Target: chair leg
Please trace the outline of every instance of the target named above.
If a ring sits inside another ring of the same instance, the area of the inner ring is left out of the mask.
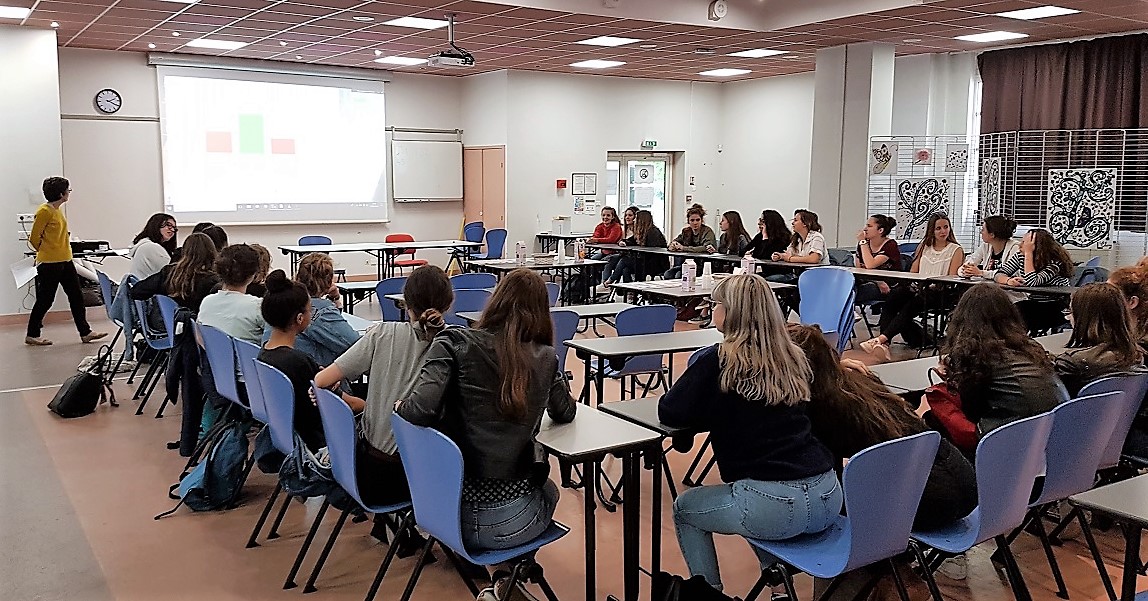
[[[710,437],[707,435],[683,478],[682,483],[686,486],[692,487],[697,486],[700,482],[700,480],[696,481],[692,480],[691,475],[699,466],[703,455],[710,445]]]
[[[387,552],[374,579],[365,599],[365,601],[373,601],[390,566],[397,554],[398,544],[390,544]],[[401,532],[410,527],[413,520],[413,510],[403,519],[398,531]]]
[[[133,395],[132,400],[136,400],[140,399],[146,386],[159,365],[159,364],[163,362],[165,355],[163,351],[159,351],[153,359],[146,372],[142,381],[141,381]],[[135,372],[132,373],[132,379],[135,375]],[[131,377],[129,380],[129,385],[131,382]]]
[[[793,580],[792,575],[783,563],[778,563],[777,566],[783,576],[783,585],[790,600],[795,601],[798,599]]]
[[[1003,556],[1005,563],[1006,573],[1016,601],[1032,601],[1031,595],[1021,573],[1018,565],[1004,536],[995,536],[995,540],[1003,552]]]
[[[1081,515],[1081,510],[1077,507],[1074,506],[1066,516],[1062,517],[1056,527],[1049,534],[1050,541],[1054,544],[1058,545],[1062,544],[1060,537],[1069,524],[1078,516]]]
[[[1117,597],[1115,590],[1093,535],[1091,528],[1085,515],[1077,508],[1073,509],[1079,522],[1091,555],[1097,568],[1100,577],[1110,600],[1116,601]]]
[[[559,601],[558,597],[546,579],[540,575],[537,582],[538,585],[542,590],[548,601]]]
[[[927,558],[924,552],[916,541],[910,541],[910,547],[917,559],[922,575],[925,580],[930,592],[933,601],[944,601],[934,577],[930,562]]]
[[[678,492],[674,483],[673,477],[669,463],[665,455],[663,453],[661,460],[661,467],[664,471],[665,477],[665,481],[669,490],[672,500],[676,500],[678,496]]]
[[[756,601],[757,597],[763,592],[767,585],[768,581],[766,570],[763,570],[758,579],[745,598],[745,601]]]
[[[905,583],[897,569],[896,562],[892,559],[887,560],[901,601],[911,601]]]
[[[277,482],[276,486],[269,498],[249,538],[245,548],[252,548],[260,546],[257,540],[259,534],[266,522],[278,496],[282,492],[282,487],[281,483]]]
[[[340,515],[333,530],[316,563],[304,587],[303,593],[306,594],[316,591],[315,583],[337,539],[346,520],[350,514],[350,510],[344,510]]]
[[[278,530],[283,520],[292,500],[292,496],[289,493],[285,495],[283,503],[269,532],[267,538],[269,541],[280,537]]]
[[[297,585],[294,580],[316,535],[327,510],[330,505],[329,501],[324,500],[301,547],[293,565],[283,585],[284,590],[295,588]]]
[[[418,579],[426,563],[428,556],[435,541],[433,537],[428,537],[427,541],[424,545],[414,569],[411,574],[400,600],[401,601],[409,601],[417,584]]]
[[[1044,526],[1040,517],[1039,508],[1036,515],[1036,519],[1032,522],[1035,526],[1055,581],[1058,587],[1057,596],[1063,599],[1068,599],[1069,595],[1063,577]]]
[[[137,359],[136,364],[132,370],[126,382],[129,385],[133,385],[134,379],[143,363]]]
[[[466,585],[472,596],[476,596],[481,592],[478,588],[474,581],[467,573],[460,559],[454,551],[439,541],[439,545],[457,573]]]
[[[712,456],[709,460],[704,468],[696,480],[696,484],[700,486],[704,481],[708,474],[716,464],[716,456]]]

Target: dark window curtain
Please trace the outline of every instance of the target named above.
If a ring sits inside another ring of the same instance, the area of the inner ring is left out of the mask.
[[[978,63],[983,84],[981,133],[1022,130],[1091,129],[1119,129],[1148,128],[1148,33],[1086,41],[1046,45],[986,52],[979,56]]]

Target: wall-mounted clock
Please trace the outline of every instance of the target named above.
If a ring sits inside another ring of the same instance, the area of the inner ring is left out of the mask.
[[[120,110],[122,103],[122,98],[118,92],[110,88],[101,90],[94,96],[94,104],[97,110],[105,114],[113,114]]]

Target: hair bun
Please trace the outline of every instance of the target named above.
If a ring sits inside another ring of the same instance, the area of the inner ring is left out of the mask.
[[[423,311],[418,317],[418,321],[424,328],[432,330],[442,330],[446,325],[442,313],[435,308],[430,308]]]
[[[292,287],[292,282],[287,277],[285,273],[282,269],[276,269],[269,274],[265,281],[265,286],[268,292],[275,293],[282,292]]]

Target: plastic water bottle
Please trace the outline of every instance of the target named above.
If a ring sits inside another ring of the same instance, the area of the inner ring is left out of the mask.
[[[741,264],[742,273],[751,274],[755,273],[756,263],[754,259],[751,254],[748,253],[742,257]]]
[[[585,240],[581,239],[576,239],[574,243],[575,259],[575,263],[581,263],[585,260],[586,256],[586,244]]]
[[[526,265],[526,245],[524,241],[518,241],[515,246],[515,265]]]
[[[560,241],[557,248],[557,256],[555,262],[557,264],[561,264],[565,263],[566,256],[565,255],[565,244],[561,241]]]
[[[701,291],[706,292],[712,291],[714,287],[714,281],[711,262],[704,263],[701,279]]]
[[[687,259],[682,266],[682,290],[684,291],[691,292],[695,290],[696,284],[696,263],[691,259]]]

